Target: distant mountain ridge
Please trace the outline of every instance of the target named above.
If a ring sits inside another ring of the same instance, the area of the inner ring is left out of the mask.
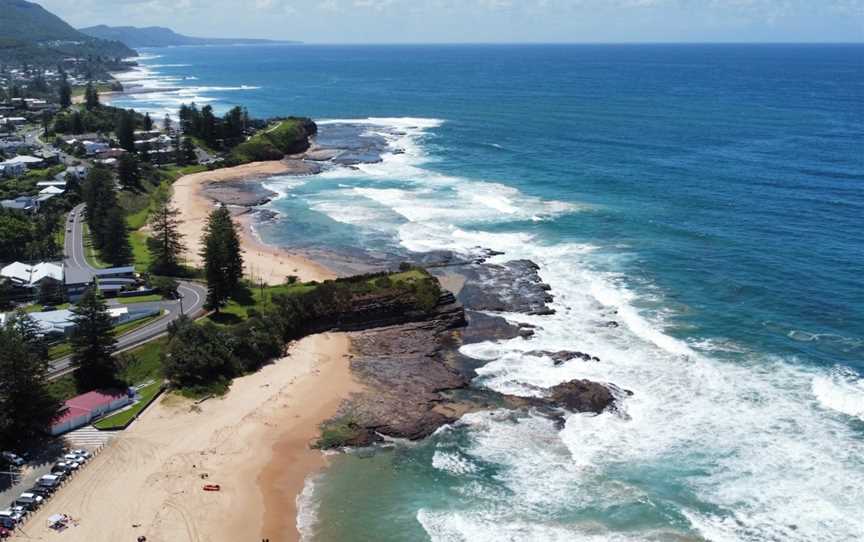
[[[52,13],[37,4],[22,0],[0,0],[0,62],[25,62],[37,64],[49,64],[69,56],[131,57],[138,54],[120,42],[95,38],[80,32]]]
[[[98,25],[80,29],[81,32],[95,38],[119,41],[133,48],[148,47],[158,47],[192,45],[219,45],[242,44],[289,43],[300,43],[292,41],[279,41],[263,39],[223,38],[207,38],[193,37],[179,34],[168,28],[162,27],[141,27],[125,26],[115,27],[104,25]]]

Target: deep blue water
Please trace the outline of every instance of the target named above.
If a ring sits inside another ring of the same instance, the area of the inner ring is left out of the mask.
[[[192,99],[223,109],[241,103],[257,116],[305,115],[320,119],[388,118],[359,124],[407,152],[373,166],[332,171],[316,179],[276,179],[270,183],[286,195],[270,205],[283,218],[260,229],[265,239],[291,246],[389,251],[486,246],[537,260],[558,299],[555,317],[527,319],[543,327],[534,344],[481,345],[465,352],[490,362],[475,384],[518,394],[575,377],[612,381],[636,392],[626,407],[630,418],[572,416],[561,434],[540,418],[474,417],[416,447],[397,447],[368,460],[342,458],[307,497],[320,522],[307,530],[320,540],[415,537],[439,540],[608,539],[813,540],[859,540],[864,534],[859,507],[864,495],[864,240],[864,45],[581,45],[577,46],[268,46],[159,49],[143,62],[168,85],[187,89],[120,100],[119,104],[162,111]],[[552,368],[520,354],[537,347],[598,351],[607,363],[600,367]],[[597,330],[596,322],[615,310],[624,325],[619,334]],[[369,502],[369,486],[382,496]]]

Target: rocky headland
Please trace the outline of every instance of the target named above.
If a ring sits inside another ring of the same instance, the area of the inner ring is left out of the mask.
[[[490,312],[511,312],[527,314],[551,314],[549,286],[541,281],[536,264],[526,260],[516,260],[493,265],[481,258],[469,261],[450,259],[438,266],[448,273],[457,273],[463,278],[457,296],[444,290],[435,307],[422,319],[400,324],[391,318],[383,328],[372,324],[350,334],[352,346],[351,369],[354,376],[363,386],[363,391],[354,394],[343,402],[336,416],[323,424],[319,447],[367,446],[388,438],[421,439],[430,435],[441,426],[457,421],[465,413],[499,408],[532,409],[561,421],[566,411],[596,413],[614,409],[631,393],[612,384],[577,379],[541,391],[540,397],[518,397],[470,387],[478,362],[459,353],[461,345],[490,340],[530,339],[534,332],[533,326],[512,323]],[[556,352],[532,351],[525,355],[550,358],[557,364],[572,362],[599,362],[599,358],[583,352],[567,351]]]

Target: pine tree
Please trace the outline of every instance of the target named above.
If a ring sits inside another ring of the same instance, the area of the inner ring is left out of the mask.
[[[152,233],[148,246],[151,257],[151,272],[159,274],[172,274],[180,268],[180,258],[185,248],[183,241],[183,236],[179,231],[180,220],[176,217],[181,213],[176,208],[172,207],[167,199],[161,199],[152,213],[149,223]]]
[[[92,110],[98,108],[100,104],[99,97],[99,93],[93,84],[92,81],[88,81],[87,85],[85,89],[85,106],[87,110]]]
[[[242,277],[243,267],[243,261],[237,227],[232,218],[229,211],[224,205],[220,205],[209,215],[202,242],[203,247],[201,253],[204,263],[205,276],[208,284],[207,306],[211,309],[217,310],[225,304],[230,296],[238,287]]]
[[[83,118],[79,111],[75,111],[72,116],[72,125],[71,130],[73,134],[80,134],[84,132],[84,127]]]
[[[195,146],[191,139],[192,138],[185,137],[182,142],[180,151],[180,155],[182,158],[184,164],[195,164],[197,161],[197,156],[195,150]]]
[[[0,327],[0,371],[0,410],[3,414],[0,418],[0,448],[15,448],[45,433],[58,411],[59,403],[48,391],[46,383],[49,365],[47,356],[41,355],[42,347],[34,347],[31,336],[32,320],[25,315],[22,320],[16,315],[4,326]]]
[[[116,119],[115,127],[115,131],[120,147],[129,152],[135,152],[135,139],[134,135],[135,127],[135,114],[134,110],[125,110],[119,112]]]
[[[108,211],[103,226],[103,230],[102,234],[103,238],[100,253],[103,259],[114,266],[121,266],[129,264],[132,260],[132,251],[128,236],[125,218],[122,209],[118,207],[114,207]]]
[[[144,130],[145,130],[149,131],[153,129],[153,122],[149,114],[150,113],[145,113],[143,124]]]
[[[118,160],[117,168],[118,174],[118,179],[121,185],[127,189],[132,189],[140,187],[140,170],[138,162],[136,158],[132,153],[122,155]]]
[[[76,367],[75,376],[80,388],[85,389],[92,387],[106,387],[115,384],[117,367],[113,355],[116,350],[116,341],[113,331],[113,322],[105,302],[94,283],[89,287],[80,301],[72,310],[75,326],[70,337],[72,349],[72,364]]]
[[[72,105],[72,92],[71,87],[64,73],[58,91],[58,100],[61,108],[66,109]]]
[[[104,242],[105,224],[109,209],[116,207],[116,195],[113,178],[110,171],[103,167],[93,167],[90,171],[82,186],[82,194],[86,207],[86,218],[93,244],[97,248],[101,248]]]

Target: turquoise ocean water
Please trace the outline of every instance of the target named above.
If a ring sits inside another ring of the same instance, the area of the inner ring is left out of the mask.
[[[326,248],[373,257],[447,248],[468,254],[483,246],[536,261],[555,295],[555,316],[510,316],[541,326],[535,339],[465,346],[464,353],[486,362],[473,385],[526,396],[574,377],[613,382],[634,392],[620,414],[572,415],[561,430],[544,417],[500,412],[473,414],[420,443],[395,443],[374,453],[338,456],[329,471],[309,482],[301,498],[303,531],[309,540],[433,540],[438,541],[569,540],[854,541],[864,539],[864,112],[864,46],[739,45],[537,46],[288,46],[194,47],[146,50],[142,70],[125,77],[162,85],[163,91],[125,97],[114,104],[162,114],[192,100],[221,110],[242,103],[256,116],[306,114],[321,122],[322,137],[338,138],[347,125],[389,144],[382,163],[332,169],[315,178],[276,177],[266,183],[281,196],[267,206],[280,216],[258,230],[266,241],[312,250]],[[561,365],[522,354],[533,349],[589,351],[603,363]],[[621,328],[597,326],[615,310]]]

